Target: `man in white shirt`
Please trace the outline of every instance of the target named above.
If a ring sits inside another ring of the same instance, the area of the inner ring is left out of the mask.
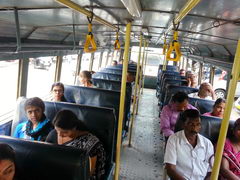
[[[193,93],[189,94],[189,97],[198,98],[200,98],[210,100],[216,100],[216,96],[212,86],[210,83],[205,82],[201,84],[199,88],[199,91],[197,93]]]
[[[173,180],[205,180],[210,178],[210,174],[213,160],[213,156],[214,152],[212,143],[206,138],[199,134],[201,128],[201,124],[200,115],[198,111],[194,109],[189,109],[183,112],[183,116],[184,130],[178,132],[170,136],[167,142],[167,144],[164,159],[165,167],[167,171],[168,176]]]

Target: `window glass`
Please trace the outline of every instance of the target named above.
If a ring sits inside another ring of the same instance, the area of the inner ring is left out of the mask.
[[[1,98],[0,105],[0,115],[2,115],[14,109],[15,107],[16,102],[17,86],[18,69],[18,65],[19,61],[17,60],[11,60],[7,61],[0,61],[0,82],[1,86],[0,93],[0,100]]]
[[[65,84],[68,84],[73,85],[74,83],[76,71],[77,61],[77,56],[79,55],[75,54],[77,55],[71,55],[63,56],[63,59],[62,68],[60,81]]]
[[[215,72],[213,84],[213,87],[215,91],[217,97],[223,97],[223,99],[226,94],[227,81],[227,72],[221,69],[217,68],[216,67]]]
[[[46,97],[50,92],[51,87],[52,83],[53,85],[55,72],[56,66],[56,57],[50,56],[48,57],[30,58],[28,74],[27,89],[27,97],[34,97],[36,96],[42,98]]]
[[[103,54],[103,55],[102,59],[103,57],[102,61],[101,68],[104,68],[106,63],[107,58],[107,54],[108,54],[106,50]]]
[[[92,70],[96,72],[97,70],[98,72],[98,68],[100,59],[100,55],[101,53],[100,52],[96,52],[95,54],[94,52],[94,57],[93,66]]]
[[[85,70],[89,70],[90,61],[91,57],[91,53],[83,53],[81,65],[81,71]]]

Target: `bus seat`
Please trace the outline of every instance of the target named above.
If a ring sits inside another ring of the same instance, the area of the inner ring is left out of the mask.
[[[107,164],[106,162],[107,169],[111,168],[112,164],[113,161],[116,138],[115,133],[116,135],[117,122],[115,117],[115,113],[114,109],[110,108],[97,107],[93,106],[89,106],[76,104],[61,102],[54,102],[44,101],[45,107],[45,114],[47,118],[51,121],[52,121],[58,111],[65,109],[71,110],[72,111],[78,116],[79,120],[82,120],[86,125],[90,131],[92,133],[98,137],[103,144],[105,149],[107,153]],[[15,113],[19,115],[16,116],[14,124],[17,124],[22,122],[26,119],[26,115],[24,111],[24,103],[26,99],[24,99],[19,102],[17,109],[17,113]],[[11,128],[14,129],[16,128]]]
[[[102,72],[116,74],[122,75],[122,69],[117,68],[107,67],[108,68],[104,68],[99,71]],[[136,70],[130,69],[127,71],[135,74],[136,74]]]
[[[171,98],[175,93],[180,92],[184,92],[188,94],[196,92],[198,92],[198,89],[197,88],[193,88],[185,86],[170,85],[166,87],[166,93],[163,104],[164,105],[168,104],[171,99]]]
[[[216,101],[210,100],[208,100],[199,98],[195,98],[189,97],[189,103],[195,107],[199,110],[201,114],[203,114],[207,112],[211,112],[213,108],[213,106],[215,102]]]
[[[0,123],[0,135],[6,135],[10,136],[11,134],[11,132],[12,120],[10,121],[6,121],[8,122],[2,121]]]
[[[20,175],[20,179],[29,180],[51,180],[55,179],[62,180],[77,180],[75,179],[84,180],[89,180],[89,157],[86,152],[72,147],[56,145],[34,141],[30,141],[8,137],[6,136],[0,136],[0,142],[5,143],[11,146],[15,150],[16,154],[16,161],[17,169]]]
[[[116,119],[118,119],[119,110],[120,98],[120,93],[119,91],[105,90],[106,89],[90,88],[77,86],[65,85],[65,88],[64,95],[68,102],[72,102],[72,103],[88,105],[95,106],[113,108],[115,109]],[[125,106],[125,114],[124,118],[123,127],[126,128],[126,124],[128,121],[128,115],[129,111],[127,110],[128,106]]]
[[[121,81],[122,77],[122,75],[120,74],[114,74],[103,72],[97,72],[93,74],[92,77],[93,78],[104,79],[108,80],[112,80]]]

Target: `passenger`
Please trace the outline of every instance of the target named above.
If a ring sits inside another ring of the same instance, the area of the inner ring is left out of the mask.
[[[226,139],[224,148],[222,161],[221,164],[221,169],[220,174],[225,178],[223,179],[232,180],[239,180],[240,178],[240,135],[240,118],[235,121],[235,122],[232,129],[229,131],[227,139]]]
[[[197,88],[198,84],[197,79],[197,77],[195,73],[188,73],[186,77],[188,82],[188,87]]]
[[[180,69],[179,73],[180,71],[180,76],[185,76],[186,75],[186,71],[184,69]]]
[[[98,179],[96,180],[102,179],[105,172],[105,166],[106,154],[102,144],[97,137],[88,132],[88,130],[85,125],[82,121],[78,120],[77,116],[71,111],[69,110],[63,110],[58,112],[53,121],[54,127],[55,125],[55,130],[52,131],[47,138],[47,142],[53,143],[61,145],[72,146],[81,149],[86,150],[89,155],[91,159],[91,177],[94,179]]]
[[[163,107],[160,118],[160,124],[161,130],[166,138],[167,138],[171,135],[174,134],[174,130],[176,122],[180,113],[187,109],[196,109],[195,107],[190,104],[188,104],[188,96],[186,93],[182,92],[177,92],[177,93],[173,95],[172,100],[169,104]]]
[[[64,96],[64,86],[61,82],[57,82],[53,84],[51,88],[52,96],[51,101],[60,102],[67,102],[65,97]]]
[[[130,82],[131,83],[135,81],[135,73],[131,72],[127,72],[127,82]]]
[[[92,73],[89,71],[82,71],[79,75],[80,86],[87,87],[94,87],[94,85],[93,85],[91,80],[92,78]]]
[[[45,107],[44,103],[40,98],[36,97],[32,98],[27,99],[24,106],[25,110],[28,120],[21,123],[17,126],[14,133],[14,137],[19,138],[35,140],[40,141],[45,141],[46,138],[48,134],[53,128],[52,124],[51,123],[46,117],[44,113]]]
[[[208,112],[203,114],[203,115],[208,116],[215,116],[221,118],[223,118],[223,115],[225,108],[226,101],[224,99],[220,98],[218,98],[215,102],[213,106],[213,108],[212,112]]]
[[[211,170],[213,157],[214,152],[212,143],[208,139],[203,136],[199,134],[201,128],[201,124],[200,115],[198,111],[193,109],[190,109],[183,112],[185,118],[183,119],[184,123],[184,130],[178,132],[170,136],[167,142],[164,158],[165,167],[168,175],[171,179],[176,180],[205,180],[209,178]]]
[[[118,64],[116,60],[112,61],[112,66],[117,66]]]
[[[201,84],[199,88],[199,91],[197,93],[193,93],[189,94],[189,97],[198,98],[200,98],[210,100],[215,100],[216,98],[216,96],[212,86],[210,83],[205,82]]]
[[[15,152],[10,146],[6,144],[0,143],[0,180],[12,180],[16,178],[15,171],[16,171],[15,158]]]

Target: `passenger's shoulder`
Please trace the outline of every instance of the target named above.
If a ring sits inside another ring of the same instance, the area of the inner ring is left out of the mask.
[[[207,138],[200,134],[198,134],[198,135],[201,140],[205,145],[209,145],[213,146],[212,142]]]

